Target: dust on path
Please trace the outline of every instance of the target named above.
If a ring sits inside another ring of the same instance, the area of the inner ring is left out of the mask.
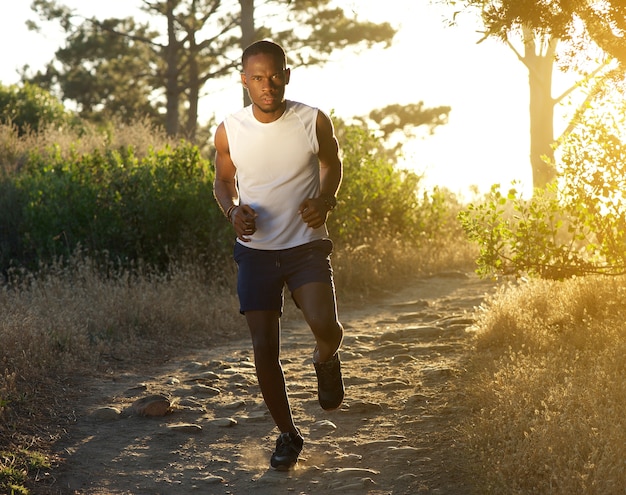
[[[317,403],[316,380],[311,358],[313,339],[306,325],[292,318],[283,324],[282,356],[294,415],[306,441],[297,469],[287,473],[269,470],[269,459],[278,433],[262,401],[254,373],[251,346],[247,339],[204,350],[155,369],[151,375],[127,372],[89,382],[86,401],[76,405],[77,421],[55,448],[64,462],[55,472],[54,492],[63,495],[131,495],[248,494],[262,495],[348,493],[373,495],[430,493],[459,495],[471,492],[470,485],[454,463],[455,429],[465,413],[459,405],[457,381],[470,343],[474,312],[494,285],[470,275],[455,272],[418,280],[412,285],[372,306],[339,310],[347,333],[341,350],[347,397],[340,411],[324,412]],[[97,414],[107,407],[125,411],[139,398],[152,394],[166,394],[174,405],[169,415],[149,418],[122,413],[105,420]]]

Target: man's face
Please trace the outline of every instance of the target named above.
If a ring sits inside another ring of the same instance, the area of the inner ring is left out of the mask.
[[[242,82],[248,90],[250,98],[254,106],[264,114],[268,114],[267,117],[277,113],[282,114],[285,90],[285,86],[289,83],[290,70],[284,68],[280,59],[276,58],[269,54],[257,54],[248,58],[241,77]]]

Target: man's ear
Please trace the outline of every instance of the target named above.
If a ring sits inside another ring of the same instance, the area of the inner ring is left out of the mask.
[[[290,68],[286,68],[285,71],[285,84],[289,84],[291,71]]]
[[[247,82],[246,78],[245,73],[241,73],[240,75],[242,84],[245,89],[247,89]]]

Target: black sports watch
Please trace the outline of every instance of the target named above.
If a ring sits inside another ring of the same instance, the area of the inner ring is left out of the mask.
[[[323,194],[325,195],[320,195],[319,198],[323,199],[324,203],[329,209],[329,210],[333,210],[336,206],[337,204],[337,200],[335,196],[333,195],[327,195]]]

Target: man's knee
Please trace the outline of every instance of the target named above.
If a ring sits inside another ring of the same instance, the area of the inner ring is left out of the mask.
[[[332,319],[319,320],[310,323],[311,329],[318,340],[319,340],[333,344],[342,340],[343,336],[343,326],[334,318]]]
[[[279,329],[279,317],[278,313],[272,312],[262,312],[247,312],[246,317],[249,328],[254,352],[255,356],[255,360],[261,360],[268,362],[279,359],[279,348],[280,344]]]

